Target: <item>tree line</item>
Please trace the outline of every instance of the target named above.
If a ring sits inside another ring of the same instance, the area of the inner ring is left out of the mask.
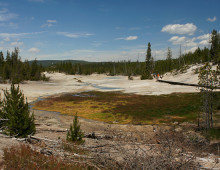
[[[212,30],[211,37],[210,41],[211,45],[210,49],[206,47],[202,49],[198,48],[193,52],[189,52],[182,55],[181,46],[178,58],[173,58],[172,53],[172,49],[168,47],[166,59],[164,60],[159,60],[155,61],[151,53],[151,44],[149,41],[146,54],[146,58],[145,62],[135,61],[136,62],[128,61],[108,62],[86,63],[78,64],[73,64],[70,62],[64,62],[58,63],[52,66],[47,68],[47,71],[55,71],[62,72],[73,75],[76,74],[85,75],[89,75],[94,73],[103,74],[107,74],[112,76],[117,75],[133,76],[137,75],[141,75],[141,79],[152,79],[152,73],[158,73],[162,75],[167,72],[174,70],[179,70],[184,69],[186,65],[188,65],[208,62],[212,62],[215,64],[220,64],[220,34],[216,30]]]
[[[13,83],[18,83],[24,80],[48,80],[42,73],[44,71],[51,71],[62,72],[73,75],[77,74],[84,75],[89,75],[94,73],[112,75],[110,76],[119,75],[132,76],[141,75],[141,79],[152,79],[153,72],[154,73],[162,75],[167,72],[174,70],[180,70],[184,69],[186,65],[196,64],[199,63],[212,62],[216,64],[220,64],[220,34],[215,30],[213,30],[211,36],[210,42],[211,44],[211,48],[204,47],[203,49],[197,48],[194,52],[190,52],[182,54],[180,47],[180,52],[178,58],[173,58],[172,53],[172,49],[168,47],[167,52],[167,56],[165,60],[159,60],[155,61],[151,53],[151,43],[149,42],[146,54],[146,58],[145,62],[135,61],[130,61],[106,62],[80,63],[62,62],[48,67],[44,67],[38,64],[36,59],[30,64],[26,59],[23,63],[19,56],[19,49],[17,48],[11,53],[7,51],[5,58],[3,52],[0,52],[0,79],[2,83],[8,80]]]
[[[152,73],[158,73],[163,74],[167,72],[169,72],[173,70],[178,70],[176,71],[183,69],[188,65],[204,63],[209,62],[213,62],[213,64],[220,64],[220,34],[215,30],[213,30],[211,34],[210,43],[211,45],[210,49],[206,47],[205,46],[202,50],[198,47],[194,52],[190,52],[183,54],[182,55],[181,49],[181,45],[180,47],[179,54],[178,58],[173,59],[172,56],[172,51],[170,47],[168,47],[167,52],[166,60],[159,60],[154,62],[153,58],[151,54],[151,45],[149,41],[148,46],[145,63],[146,67],[144,75],[144,79],[151,79],[152,77]]]
[[[7,80],[9,80],[12,84],[19,83],[25,80],[35,80],[33,81],[40,80],[47,80],[46,76],[41,73],[44,71],[44,68],[40,65],[37,64],[37,60],[34,60],[31,65],[26,59],[23,63],[19,55],[19,50],[20,49],[16,48],[10,53],[8,50],[6,55],[5,57],[2,51],[0,53],[0,82],[4,83]]]

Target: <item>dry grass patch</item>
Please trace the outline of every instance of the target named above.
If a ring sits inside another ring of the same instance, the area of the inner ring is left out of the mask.
[[[4,149],[4,159],[1,165],[5,169],[11,169],[9,170],[18,169],[25,169],[29,170],[34,169],[48,169],[52,170],[59,169],[64,169],[71,170],[78,169],[76,170],[83,169],[87,169],[89,168],[85,165],[78,163],[68,163],[56,157],[52,156],[46,156],[38,152],[31,149],[30,146],[23,144],[20,145],[12,146],[13,147]]]
[[[189,121],[196,121],[197,115],[201,108],[201,97],[199,93],[190,93],[186,94],[178,93],[166,95],[154,96],[141,95],[129,94],[125,94],[117,92],[100,92],[92,91],[90,92],[86,92],[79,94],[68,94],[62,95],[58,97],[52,97],[45,99],[47,100],[40,101],[35,104],[34,109],[60,112],[62,114],[74,115],[77,111],[79,117],[80,116],[85,118],[92,119],[111,123],[115,122],[123,124],[131,123],[136,124],[150,124],[171,123],[176,121],[180,122]]]

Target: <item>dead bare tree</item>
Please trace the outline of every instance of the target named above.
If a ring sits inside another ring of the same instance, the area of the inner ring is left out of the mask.
[[[183,139],[178,136],[175,136],[175,134],[169,134],[165,132],[159,131],[155,138],[157,142],[155,143],[146,143],[147,139],[139,141],[136,140],[134,136],[132,139],[132,134],[128,134],[128,137],[124,137],[124,139],[128,139],[128,141],[124,140],[120,140],[121,136],[114,135],[114,140],[109,150],[96,150],[94,157],[97,159],[93,160],[99,165],[101,169],[144,169],[195,169],[199,167],[195,160],[195,154],[188,152],[188,151],[183,144]]]
[[[217,75],[218,71],[218,67],[216,70],[212,70],[212,65],[211,67],[210,63],[206,63],[203,67],[200,68],[199,77],[199,83],[200,87],[199,88],[203,98],[203,123],[201,124],[202,128],[204,128],[207,130],[211,128],[213,128],[213,105],[214,99],[213,101],[214,91],[217,87],[219,83],[218,77]],[[198,125],[200,125],[199,122]]]

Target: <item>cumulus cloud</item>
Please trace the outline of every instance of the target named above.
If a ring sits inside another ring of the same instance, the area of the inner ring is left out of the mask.
[[[36,48],[32,48],[28,49],[28,52],[33,53],[39,53],[40,51],[40,49]]]
[[[212,35],[208,34],[204,34],[204,35],[199,36],[198,35],[197,40],[200,40],[199,44],[205,46],[209,45],[210,43],[210,36]]]
[[[212,18],[208,18],[207,21],[211,22],[215,22],[217,19],[217,17],[215,16]]]
[[[187,39],[185,43],[186,46],[191,47],[198,47],[198,43],[194,41],[197,39],[195,38],[190,38],[192,39]]]
[[[172,36],[174,37],[171,37],[168,41],[172,42],[173,45],[183,44],[186,40],[186,37]]]
[[[174,36],[172,37],[171,37],[168,41],[172,43],[174,45],[181,45],[181,44],[189,47],[193,47],[198,46],[198,43],[195,42],[197,38],[190,38],[184,37]]]
[[[199,48],[197,47],[193,47],[189,49],[185,49],[187,50],[185,51],[186,53],[191,52],[193,53],[194,52]]]
[[[57,32],[58,35],[62,35],[66,37],[72,38],[76,38],[87,37],[94,35],[95,34],[85,33],[76,33],[62,32]]]
[[[193,35],[194,33],[197,29],[196,25],[195,25],[191,23],[186,23],[188,24],[170,24],[163,27],[161,31],[163,32],[167,32],[171,34],[179,34],[183,35],[184,34]]]
[[[203,40],[199,42],[200,45],[204,45],[205,46],[209,45],[209,40]]]
[[[126,41],[134,40],[138,39],[138,36],[127,36],[129,37],[119,38],[115,39],[118,40],[128,40]]]
[[[208,40],[210,38],[210,34],[203,34],[205,35],[198,36],[197,39],[202,40]]]
[[[159,50],[152,50],[152,54],[155,56],[153,56],[155,60],[161,59],[165,59],[165,57],[167,53],[167,49],[161,49]]]

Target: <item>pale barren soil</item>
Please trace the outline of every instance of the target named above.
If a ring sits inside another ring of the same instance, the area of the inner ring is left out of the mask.
[[[134,80],[130,80],[125,76],[113,76],[115,77],[95,74],[87,76],[75,75],[67,75],[60,73],[47,73],[45,74],[51,78],[48,82],[37,81],[39,82],[30,81],[20,84],[20,87],[28,101],[28,102],[32,102],[41,97],[41,98],[53,95],[58,95],[69,92],[76,93],[93,90],[100,91],[120,91],[126,93],[133,93],[143,95],[153,95],[168,94],[177,92],[186,93],[199,91],[196,87],[173,85],[158,82],[155,80],[140,80],[140,77],[134,77]],[[112,156],[120,158],[117,151],[113,152],[113,145],[117,146],[121,145],[121,141],[130,141],[138,143],[142,143],[143,141],[149,144],[153,144],[157,143],[155,136],[159,129],[170,130],[171,126],[143,125],[126,125],[110,124],[87,119],[79,118],[82,129],[86,134],[90,134],[94,133],[97,138],[85,138],[84,148],[88,149],[93,153],[101,152],[102,153],[108,153],[112,152]],[[72,123],[73,117],[64,115],[57,113],[35,110],[34,111],[37,130],[35,136],[59,142],[66,139],[66,131],[71,123]],[[194,73],[194,67],[187,70],[185,73],[177,75],[168,74],[163,77],[164,80],[177,81],[191,83],[198,83],[198,75]],[[4,136],[0,136],[0,161],[3,153],[1,149],[19,143],[19,141]],[[214,166],[214,158],[207,154],[204,158],[198,158],[198,161],[205,167],[209,167]],[[0,84],[0,89],[10,89],[10,84]],[[48,148],[55,154],[59,154],[55,148],[46,147]],[[132,147],[132,143],[122,143],[128,148]],[[216,164],[214,168],[220,168],[220,164]],[[102,151],[99,150],[101,147]]]

